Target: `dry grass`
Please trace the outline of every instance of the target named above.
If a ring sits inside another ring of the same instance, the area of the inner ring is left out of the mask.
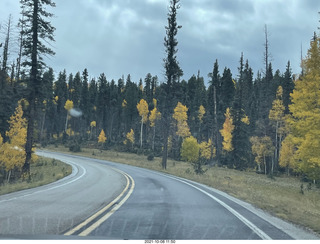
[[[18,191],[32,188],[48,184],[58,180],[72,173],[72,167],[60,161],[56,160],[39,157],[38,163],[31,164],[30,169],[30,179],[19,180],[15,182],[2,185],[0,185],[0,195]]]
[[[167,170],[162,170],[160,158],[156,158],[152,161],[148,161],[146,156],[112,151],[102,151],[95,149],[82,149],[82,153],[76,153],[79,155],[107,160],[136,166],[164,172],[198,182],[213,187],[252,204],[271,213],[276,216],[294,223],[308,228],[320,234],[320,190],[313,185],[311,190],[307,190],[306,183],[304,185],[304,194],[300,194],[300,189],[301,183],[300,179],[293,177],[276,177],[273,179],[269,178],[264,175],[259,175],[254,172],[250,172],[240,171],[218,167],[214,167],[208,168],[207,172],[203,175],[194,175],[192,166],[188,163],[168,160]],[[55,149],[53,150],[68,152],[68,149],[61,147]]]

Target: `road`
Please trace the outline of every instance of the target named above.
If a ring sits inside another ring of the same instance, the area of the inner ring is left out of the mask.
[[[23,238],[82,238],[121,239],[149,239],[198,240],[205,239],[212,240],[221,239],[225,240],[266,239],[320,239],[312,234],[272,216],[248,204],[219,191],[191,181],[149,170],[100,160],[49,152],[39,152],[39,155],[56,158],[72,165],[74,170],[72,175],[60,181],[43,187],[11,194],[0,196],[0,235]]]

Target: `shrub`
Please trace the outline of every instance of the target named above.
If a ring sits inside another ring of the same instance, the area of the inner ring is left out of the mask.
[[[147,160],[149,161],[153,161],[154,159],[154,154],[152,153],[148,155]]]
[[[77,143],[72,143],[69,147],[69,151],[74,152],[81,152],[81,148],[79,144]]]

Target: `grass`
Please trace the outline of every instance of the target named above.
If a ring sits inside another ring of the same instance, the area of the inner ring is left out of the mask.
[[[48,159],[40,156],[36,163],[30,165],[30,178],[26,179],[20,179],[12,183],[7,183],[0,185],[0,195],[3,195],[9,193],[32,188],[48,184],[58,180],[72,173],[72,167],[60,161],[53,159]]]
[[[304,182],[304,194],[301,193],[301,182],[299,178],[285,176],[270,178],[264,175],[260,175],[253,172],[232,170],[221,167],[214,167],[208,168],[207,172],[203,175],[196,175],[191,165],[185,162],[168,160],[167,166],[167,170],[163,170],[161,166],[161,158],[155,157],[153,161],[148,161],[147,156],[108,150],[89,149],[83,148],[79,155],[112,161],[150,169],[167,173],[195,181],[213,187],[252,204],[278,217],[303,227],[310,229],[319,234],[320,234],[320,190],[313,185],[311,189],[307,189],[307,184]],[[60,146],[59,148],[49,147],[48,149],[61,152],[70,153],[68,149]]]

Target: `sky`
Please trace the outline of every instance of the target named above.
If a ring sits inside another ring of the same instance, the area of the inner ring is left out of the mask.
[[[238,77],[238,69],[241,52],[252,68],[255,76],[264,70],[264,60],[265,24],[268,30],[269,49],[273,70],[279,69],[281,73],[285,72],[287,62],[290,61],[293,73],[300,73],[300,66],[301,54],[305,57],[315,30],[318,34],[320,4],[320,0],[181,0],[177,16],[178,25],[182,25],[178,32],[178,49],[177,58],[184,73],[182,79],[188,80],[193,75],[199,73],[208,81],[208,73],[212,72],[214,61],[218,59],[220,75],[225,67],[230,68],[234,78]],[[50,44],[56,55],[46,59],[47,65],[53,68],[56,74],[65,69],[67,74],[81,72],[87,67],[90,78],[98,78],[101,73],[105,73],[108,80],[117,80],[123,76],[131,75],[131,80],[138,83],[140,78],[144,79],[148,73],[158,76],[160,83],[165,81],[163,62],[165,55],[164,41],[168,10],[169,0],[53,0],[56,4],[55,8],[46,8],[55,15],[50,21],[55,28],[55,42]],[[0,31],[0,42],[5,42],[4,27],[11,13],[15,25],[20,17],[20,5],[19,0],[0,0],[0,23],[3,27]],[[12,61],[16,59],[17,49],[13,41],[10,50],[10,57]]]

